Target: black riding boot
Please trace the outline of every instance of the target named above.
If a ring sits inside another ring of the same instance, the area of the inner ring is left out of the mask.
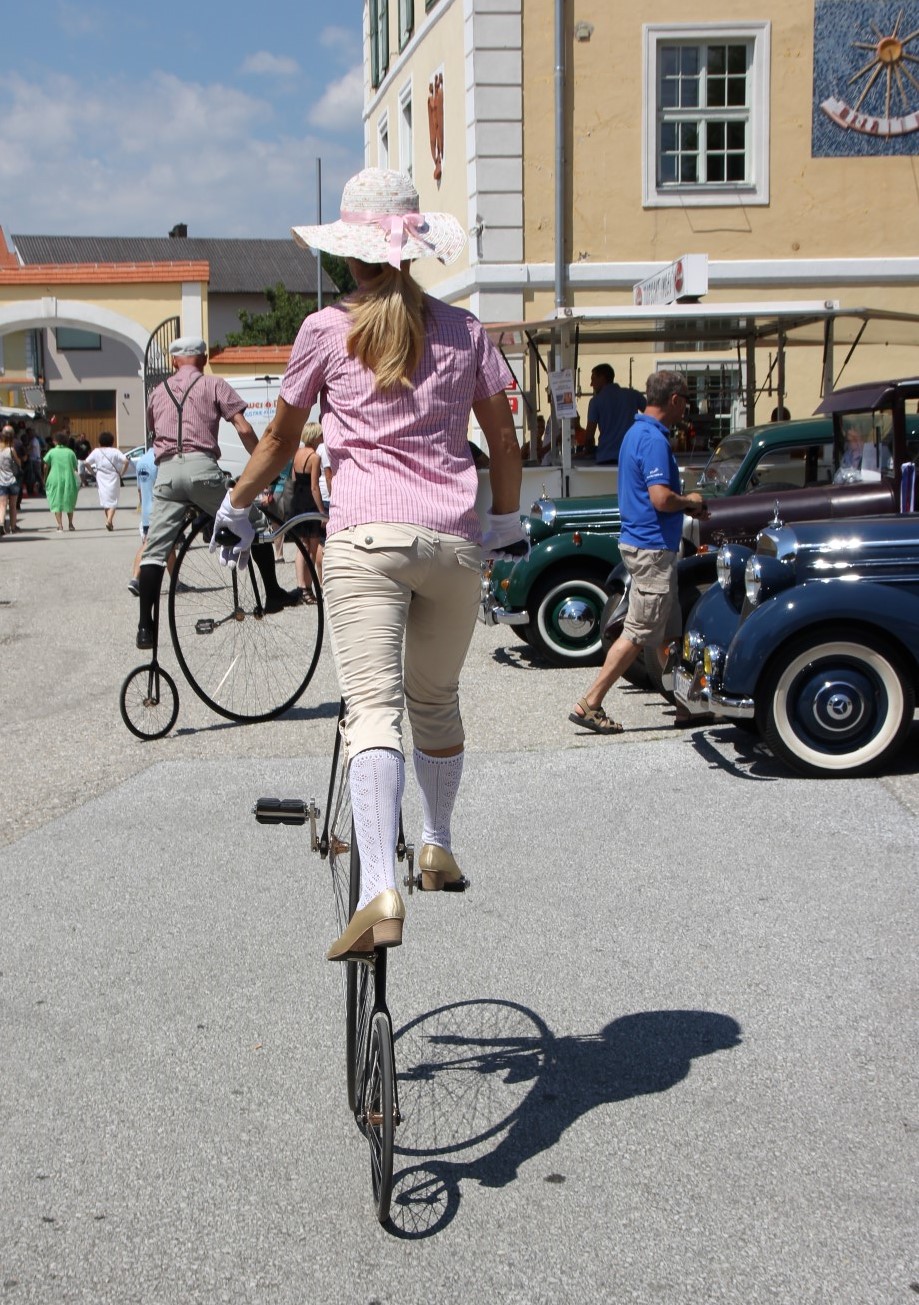
[[[282,588],[277,580],[275,557],[272,545],[267,542],[252,545],[251,552],[252,560],[260,574],[264,585],[266,610],[270,613],[279,611],[283,607],[296,605],[300,600],[299,589],[288,591]]]
[[[154,614],[158,607],[164,569],[162,565],[146,564],[141,563],[138,580],[139,588],[139,618],[137,638],[137,647],[142,648],[152,648],[154,644]]]

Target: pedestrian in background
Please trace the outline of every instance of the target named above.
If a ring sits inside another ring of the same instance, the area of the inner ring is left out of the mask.
[[[114,531],[114,522],[123,475],[128,466],[128,457],[115,447],[115,437],[111,432],[103,431],[99,437],[99,447],[92,451],[85,461],[86,468],[91,470],[95,478],[100,505],[104,514],[106,531]]]
[[[64,432],[51,435],[51,446],[43,457],[45,472],[45,490],[48,506],[55,518],[58,530],[63,531],[62,516],[67,513],[69,531],[75,531],[73,517],[80,485],[77,470],[77,460],[75,452],[66,445],[67,436]]]
[[[6,533],[6,513],[9,508],[9,524],[8,529],[10,533],[17,531],[17,502],[20,491],[22,472],[22,460],[16,448],[13,426],[5,425],[0,432],[0,534]]]

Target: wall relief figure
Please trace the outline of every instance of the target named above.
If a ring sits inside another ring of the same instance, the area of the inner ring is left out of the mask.
[[[439,72],[429,84],[428,107],[429,132],[431,152],[434,163],[433,178],[439,183],[442,176],[442,166],[444,147],[443,77]]]

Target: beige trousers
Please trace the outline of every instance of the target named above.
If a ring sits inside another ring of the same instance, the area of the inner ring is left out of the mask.
[[[407,707],[415,744],[422,751],[460,746],[465,738],[459,709],[458,681],[475,625],[481,589],[481,549],[476,543],[421,527],[392,523],[370,523],[334,533],[327,542],[324,562],[323,595],[340,687],[347,706],[344,735],[349,757],[372,747],[402,751],[402,717]]]

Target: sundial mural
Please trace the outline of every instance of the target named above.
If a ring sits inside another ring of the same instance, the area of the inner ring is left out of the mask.
[[[919,153],[919,2],[891,4],[890,0],[815,0],[814,57],[814,90],[812,150],[814,157],[901,155]]]

